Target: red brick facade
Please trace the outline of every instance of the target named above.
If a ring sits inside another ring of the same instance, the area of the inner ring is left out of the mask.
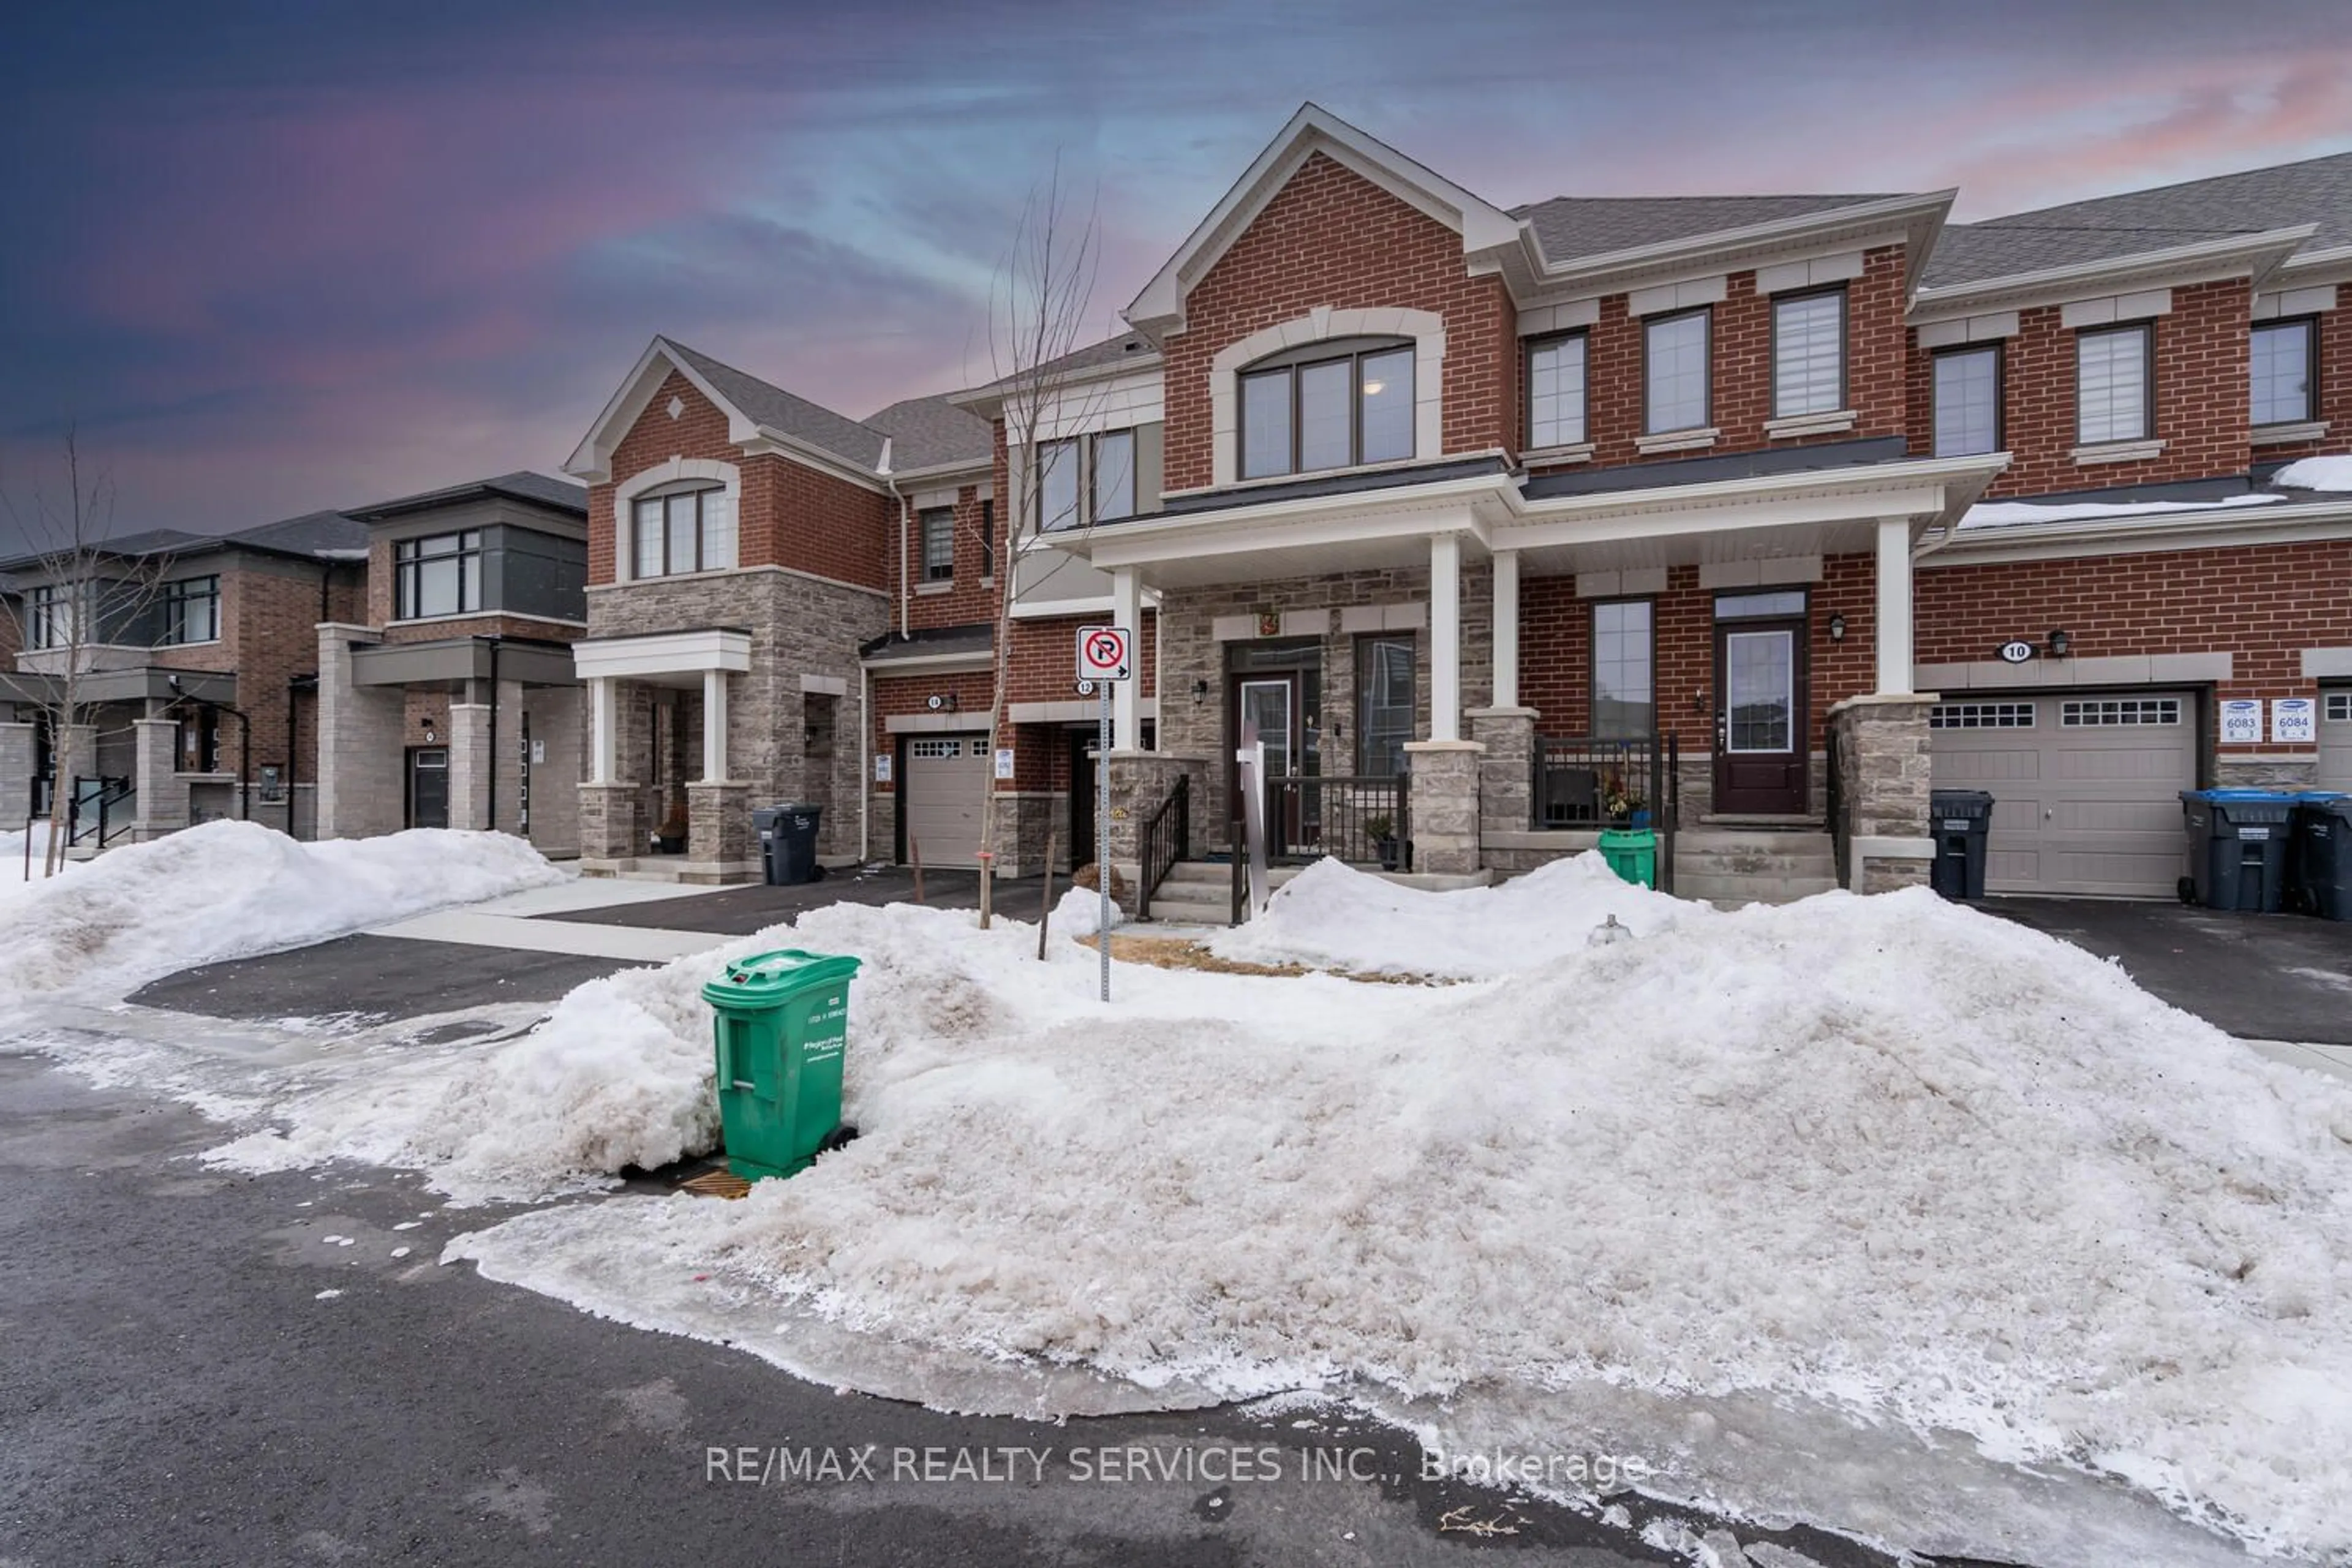
[[[297,782],[315,782],[317,734],[310,696],[289,698],[291,678],[316,674],[318,664],[316,625],[322,619],[344,619],[359,613],[367,581],[357,563],[306,563],[237,552],[219,560],[221,637],[214,643],[155,647],[147,662],[163,668],[230,672],[237,677],[236,704],[252,726],[250,758],[253,769],[292,763]],[[242,745],[234,717],[220,725],[223,770],[235,772]],[[212,573],[191,560],[166,575],[196,576]]]
[[[1458,234],[1318,152],[1307,162],[1192,289],[1186,300],[1186,327],[1163,345],[1166,400],[1165,485],[1172,492],[1213,484],[1211,364],[1218,350],[1253,332],[1307,315],[1318,305],[1340,310],[1408,308],[1436,312],[1445,320],[1442,450],[1450,453],[1518,449],[1515,312],[1500,279],[1468,275]]]
[[[926,572],[921,511],[911,496],[903,503],[903,550],[887,563],[893,591],[904,595],[908,626],[918,629],[975,625],[992,620],[997,609],[992,556],[1003,556],[1003,536],[996,531],[995,501],[981,499],[982,485],[965,484],[958,487],[953,505],[954,574],[946,580],[932,580]],[[902,561],[906,575],[902,582],[899,574]],[[992,548],[983,546],[983,539],[992,542]]]

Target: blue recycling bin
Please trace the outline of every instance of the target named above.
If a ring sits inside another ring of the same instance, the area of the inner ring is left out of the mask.
[[[2180,792],[2188,845],[2189,873],[2179,880],[2181,900],[2211,909],[2246,912],[2276,913],[2284,908],[2285,873],[2298,795],[2294,793],[2252,789],[2209,789]]]

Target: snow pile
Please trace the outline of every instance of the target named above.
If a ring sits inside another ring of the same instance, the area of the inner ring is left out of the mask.
[[[2336,455],[2303,458],[2284,466],[2273,474],[2273,482],[2280,486],[2323,491],[2352,491],[2352,455]]]
[[[1456,1400],[1503,1388],[1559,1402],[1554,1431],[1580,1433],[1577,1397],[1695,1400],[1746,1395],[1971,1436],[1995,1458],[2117,1476],[2182,1513],[2271,1547],[2331,1552],[2352,1541],[2352,1089],[2268,1062],[2139,991],[2118,970],[2053,939],[1912,892],[1656,922],[1638,900],[1618,914],[1642,939],[1588,949],[1593,913],[1563,888],[1536,900],[1518,951],[1552,955],[1508,983],[1425,989],[1120,968],[1111,1011],[1092,1002],[1093,953],[1061,942],[1043,965],[1018,921],[984,934],[961,911],[835,908],[803,917],[798,942],[866,959],[853,1000],[848,1090],[860,1141],[740,1204],[639,1199],[536,1212],[458,1243],[452,1254],[561,1292],[568,1257],[610,1298],[612,1258],[662,1257],[640,1299],[656,1301],[688,1261],[774,1321],[790,1307],[887,1340],[876,1366],[947,1352],[1088,1369],[1139,1384],[1242,1395],[1301,1387]],[[625,1054],[606,991],[561,1013],[529,1046],[560,1099]],[[646,1038],[669,1082],[647,1102],[681,1109],[702,1071],[699,1019],[673,1047]],[[704,957],[642,981],[672,1002],[712,970]]]
[[[2150,516],[2180,512],[2199,512],[2280,502],[2288,498],[2269,494],[2245,494],[2197,501],[2153,502],[2082,502],[2052,504],[2021,501],[1979,503],[1969,509],[1959,526],[1970,530],[2034,523]]]
[[[443,906],[476,900],[564,878],[526,843],[507,835],[420,829],[383,837],[304,843],[257,824],[223,821],[205,824],[148,843],[112,849],[68,875],[14,888],[0,901],[0,999],[17,999],[71,987],[80,1001],[99,990],[118,995],[149,980],[196,964],[309,943]]]
[[[0,834],[0,898],[5,898],[22,883],[37,883],[49,879],[43,872],[48,833],[47,822],[36,825],[29,832],[24,828]],[[68,860],[55,874],[61,875],[79,869],[84,862]]]
[[[1091,937],[1101,928],[1101,899],[1098,889],[1072,887],[1066,890],[1055,905],[1049,923],[1051,936],[1076,939]],[[1115,930],[1126,921],[1126,912],[1115,900],[1111,905],[1110,925]]]
[[[1260,918],[1213,937],[1208,945],[1220,956],[1239,961],[1463,978],[1493,976],[1538,966],[1580,949],[1611,915],[1637,936],[1715,912],[1707,906],[1684,901],[1619,879],[1597,852],[1590,851],[1492,887],[1437,893],[1399,885],[1327,858],[1311,865],[1274,893]]]

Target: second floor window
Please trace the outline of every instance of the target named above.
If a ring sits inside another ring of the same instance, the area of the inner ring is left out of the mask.
[[[478,529],[400,542],[394,544],[395,581],[395,618],[403,619],[457,615],[481,608],[481,534]]]
[[[169,582],[163,586],[158,642],[163,645],[196,644],[216,640],[220,635],[220,588],[217,574]]]
[[[930,582],[951,581],[954,575],[954,514],[951,507],[923,510],[919,515],[920,531],[924,579]]]
[[[26,644],[32,651],[81,647],[90,641],[95,633],[95,593],[89,584],[40,585],[26,591]]]
[[[1083,463],[1082,441],[1072,438],[1041,443],[1037,449],[1039,468],[1038,491],[1040,511],[1039,527],[1045,532],[1076,527],[1079,521],[1079,500]]]
[[[2315,321],[2306,319],[2258,325],[2251,332],[2252,423],[2258,426],[2305,422],[2317,417],[2313,396]]]
[[[1776,299],[1773,303],[1773,411],[1776,418],[1833,412],[1844,407],[1845,294],[1842,289]]]
[[[1529,404],[1528,447],[1537,449],[1580,444],[1587,440],[1587,339],[1581,332],[1571,335],[1530,342],[1527,353]]]
[[[1037,448],[1039,526],[1042,531],[1054,531],[1136,517],[1138,510],[1137,429],[1126,428],[1040,443]]]
[[[638,500],[634,506],[634,576],[638,579],[730,569],[737,564],[737,527],[733,497],[722,488],[707,488]]]
[[[1242,479],[1255,479],[1408,459],[1414,456],[1413,347],[1376,348],[1246,372],[1240,375]]]
[[[1943,457],[1989,454],[2000,450],[2000,349],[1990,345],[1937,353],[1932,362],[1933,456]]]
[[[2147,439],[2152,433],[2150,373],[2152,360],[2150,326],[2144,324],[2078,332],[2078,443],[2084,446]]]
[[[1092,439],[1093,479],[1093,521],[1099,522],[1128,518],[1135,515],[1135,435],[1131,429],[1099,434]]]
[[[1710,313],[1704,310],[1651,319],[1644,324],[1644,433],[1660,433],[1706,426],[1709,419],[1709,364]]]

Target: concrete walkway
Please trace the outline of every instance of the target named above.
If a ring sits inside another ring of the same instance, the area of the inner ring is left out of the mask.
[[[373,929],[365,935],[636,962],[663,963],[719,945],[729,939],[725,934],[691,929],[697,900],[722,889],[600,879],[577,879],[554,886],[531,889],[457,910],[437,911]],[[656,904],[674,905],[681,925],[600,923],[562,919],[573,911]]]

